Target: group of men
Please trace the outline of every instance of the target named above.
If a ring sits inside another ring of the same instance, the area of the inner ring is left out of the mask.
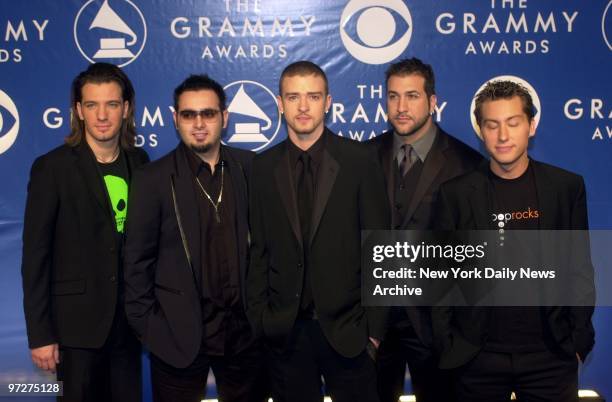
[[[41,369],[55,371],[64,385],[64,401],[139,401],[141,397],[140,344],[149,350],[154,401],[198,401],[204,396],[208,371],[212,369],[221,401],[265,401],[271,395],[275,401],[321,401],[325,392],[335,402],[366,401],[396,402],[403,390],[407,363],[417,401],[508,401],[513,390],[521,400],[573,401],[577,400],[577,365],[593,347],[592,307],[487,308],[364,307],[361,302],[361,230],[495,229],[489,218],[497,209],[539,209],[539,218],[514,223],[507,229],[587,229],[585,187],[581,177],[528,158],[528,139],[536,133],[531,96],[523,86],[507,81],[491,82],[477,95],[475,114],[489,160],[444,131],[433,120],[436,96],[433,68],[414,57],[391,65],[386,72],[388,131],[365,144],[339,137],[324,125],[331,102],[327,78],[320,66],[304,60],[286,66],[279,79],[278,105],[286,123],[288,139],[258,155],[221,144],[221,135],[229,119],[223,87],[206,75],[191,75],[175,89],[173,118],[181,142],[172,152],[149,164],[145,151],[134,147],[134,90],[127,76],[116,66],[98,62],[77,76],[72,85],[72,130],[64,145],[38,158],[32,166],[24,224],[23,275],[24,303],[29,345],[34,363]]]

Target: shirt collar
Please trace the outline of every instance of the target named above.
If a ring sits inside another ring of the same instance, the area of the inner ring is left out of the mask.
[[[187,159],[190,169],[195,176],[198,176],[202,169],[207,169],[210,174],[211,171],[210,166],[201,159],[196,153],[183,143],[181,144],[184,148]],[[227,168],[227,164],[225,160],[225,152],[224,147],[222,144],[220,147],[220,153],[219,160],[215,166],[217,167],[222,164]]]
[[[436,124],[432,124],[425,134],[419,139],[410,144],[421,162],[424,162],[426,158],[432,147],[437,135],[438,128]],[[397,135],[394,130],[393,135],[393,152],[394,158],[399,152],[401,147],[404,143],[401,138],[401,136]]]
[[[305,151],[302,150],[298,147],[288,138],[287,140],[289,144],[289,155],[291,166],[295,166],[302,152],[307,152],[310,156],[312,158],[312,162],[317,165],[321,162],[324,149],[325,149],[327,131],[325,130],[316,142],[310,147]]]

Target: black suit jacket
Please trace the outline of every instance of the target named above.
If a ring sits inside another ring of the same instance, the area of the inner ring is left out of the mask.
[[[312,296],[322,329],[333,348],[344,356],[353,357],[364,351],[369,336],[381,339],[385,324],[385,309],[365,308],[361,305],[361,229],[383,229],[388,227],[389,214],[382,172],[372,152],[363,144],[342,138],[325,129],[326,145],[318,175],[312,219],[309,260],[312,280]],[[283,348],[295,322],[299,308],[304,276],[303,247],[293,180],[289,163],[287,140],[254,158],[250,196],[252,241],[247,293],[249,318],[257,334],[264,334],[270,344],[277,349]]]
[[[539,226],[541,230],[588,230],[585,186],[582,177],[554,166],[531,160],[534,171],[539,209],[541,213]],[[488,162],[483,162],[479,168],[471,173],[448,182],[441,186],[436,228],[443,230],[491,230],[490,203],[491,193]],[[441,352],[441,367],[448,368],[457,367],[465,363],[481,349],[486,339],[487,323],[490,307],[437,307],[433,309],[434,331],[437,346]],[[558,347],[570,356],[578,353],[583,361],[594,345],[594,331],[591,321],[593,307],[575,306],[564,307],[544,307],[548,325],[545,329],[549,332]],[[578,262],[585,266],[575,271],[582,274],[575,278],[580,289],[590,289],[589,294],[580,295],[589,303],[594,303],[595,297],[591,261]],[[557,259],[570,259],[569,250],[558,250]]]
[[[482,160],[481,154],[462,142],[449,135],[437,126],[437,136],[426,158],[412,199],[407,212],[402,222],[391,222],[391,228],[401,230],[431,230],[440,186],[444,182],[475,169]],[[394,179],[393,130],[384,133],[369,141],[369,145],[375,147],[380,162],[384,171],[387,191],[390,202],[390,209],[394,208]],[[425,307],[406,307],[406,312],[419,339],[425,346],[432,346],[433,339],[432,334],[430,309]]]
[[[200,222],[197,216],[197,194],[194,190],[194,176],[188,164],[186,147],[180,144],[174,151],[136,172],[131,193],[131,201],[128,213],[125,255],[126,310],[129,322],[144,345],[157,356],[169,364],[179,368],[187,367],[196,357],[200,348],[203,332],[201,302]],[[245,283],[248,247],[247,180],[253,153],[224,146],[224,152],[235,197],[237,244],[241,284]],[[243,287],[242,301],[246,300]]]
[[[25,314],[29,347],[34,348],[55,343],[69,347],[100,348],[107,338],[115,314],[120,288],[120,246],[117,242],[116,227],[108,194],[94,156],[88,145],[84,142],[74,147],[63,145],[36,159],[31,169],[24,223],[22,268]],[[148,155],[141,148],[125,151],[129,177],[136,167],[148,162]]]

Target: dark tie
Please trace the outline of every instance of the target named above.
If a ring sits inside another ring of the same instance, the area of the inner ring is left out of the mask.
[[[303,294],[300,303],[301,313],[310,316],[314,310],[312,302],[312,293],[309,263],[309,241],[314,189],[313,173],[311,164],[312,162],[311,156],[306,152],[302,152],[297,165],[298,171],[297,197],[304,255],[304,279]]]
[[[410,169],[414,163],[414,157],[413,150],[412,146],[408,144],[405,144],[400,147],[400,151],[398,152],[398,156],[397,158],[399,162],[399,167],[402,177],[406,175],[406,174]]]
[[[314,190],[313,177],[311,163],[311,156],[306,152],[302,152],[299,158],[298,166],[298,184],[297,188],[298,192],[297,196],[302,237],[305,250],[308,244],[310,232],[310,223],[312,212],[313,196]]]

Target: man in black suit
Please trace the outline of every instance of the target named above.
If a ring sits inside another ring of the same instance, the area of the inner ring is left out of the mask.
[[[125,259],[126,309],[129,321],[141,341],[151,351],[151,374],[154,401],[200,401],[204,396],[208,372],[212,367],[220,397],[224,401],[263,401],[266,384],[260,351],[245,314],[244,295],[248,245],[247,180],[253,153],[221,145],[221,133],[228,120],[225,94],[220,84],[204,75],[192,75],[178,86],[174,93],[174,123],[182,141],[174,150],[135,174],[128,220]]]
[[[271,350],[273,400],[296,402],[322,400],[321,375],[325,378],[326,389],[334,401],[377,401],[374,363],[365,349],[374,350],[383,334],[386,319],[384,310],[361,306],[360,238],[362,229],[383,229],[388,227],[388,209],[382,173],[372,152],[362,144],[338,137],[324,126],[325,114],[331,103],[326,76],[319,66],[307,61],[299,61],[286,67],[280,77],[278,103],[287,123],[288,139],[254,158],[253,164],[251,202],[251,219],[252,241],[247,293],[249,318],[257,333],[263,335]]]
[[[433,210],[441,183],[474,169],[482,159],[481,155],[465,144],[444,132],[433,120],[436,103],[435,79],[432,67],[415,58],[410,58],[391,65],[386,72],[387,96],[387,113],[392,129],[378,136],[369,142],[376,150],[385,174],[387,190],[391,206],[391,228],[397,230],[432,230]],[[438,357],[434,356],[430,309],[426,307],[392,307],[390,318],[390,328],[381,344],[377,362],[379,394],[382,402],[397,402],[403,391],[406,363],[410,371],[413,390],[419,402],[453,401],[450,374],[437,368]]]
[[[594,345],[594,331],[591,321],[594,287],[590,259],[586,253],[574,261],[571,282],[575,290],[579,285],[581,301],[572,307],[437,307],[433,312],[436,343],[442,352],[441,367],[457,369],[456,387],[460,401],[506,401],[514,390],[519,400],[577,401],[577,369]],[[582,177],[570,172],[530,159],[527,151],[529,140],[535,133],[534,108],[530,93],[522,85],[509,81],[489,82],[476,97],[474,114],[490,161],[469,174],[445,183],[441,188],[437,228],[448,230],[499,230],[501,236],[507,230],[588,230],[585,187]],[[571,247],[560,247],[551,254],[559,260],[571,261],[575,251],[582,248],[581,244],[572,242]],[[540,258],[548,257],[544,251],[540,251]]]
[[[129,329],[123,307],[124,296],[121,259],[125,216],[128,200],[128,190],[134,169],[148,161],[147,153],[134,147],[135,134],[134,115],[134,90],[128,77],[116,66],[104,63],[93,64],[76,77],[71,87],[72,109],[71,132],[63,145],[36,159],[31,170],[24,224],[22,269],[25,313],[29,345],[34,363],[43,370],[57,371],[57,378],[64,382],[63,401],[137,401],[141,400],[140,361],[140,346]]]

